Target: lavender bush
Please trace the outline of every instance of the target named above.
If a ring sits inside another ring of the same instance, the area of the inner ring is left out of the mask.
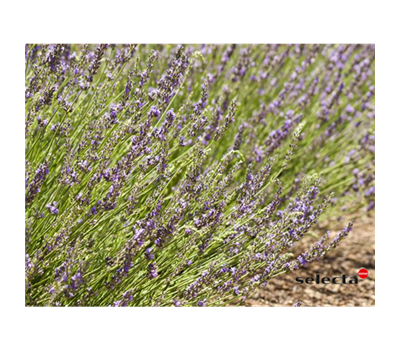
[[[26,164],[25,196],[26,220],[26,306],[217,306],[243,300],[255,289],[266,284],[270,279],[322,258],[350,232],[352,222],[331,239],[326,233],[299,257],[292,254],[292,247],[313,229],[319,219],[338,218],[344,210],[348,213],[374,209],[374,47],[370,45],[30,45],[25,46],[26,72],[25,106]]]

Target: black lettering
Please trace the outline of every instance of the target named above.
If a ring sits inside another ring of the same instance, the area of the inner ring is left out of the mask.
[[[307,284],[313,284],[311,283],[315,280],[311,277],[307,277],[305,281]]]
[[[330,282],[330,278],[328,277],[323,277],[322,280],[323,285],[324,284],[328,284],[325,282]]]
[[[344,275],[342,275],[342,280],[343,284],[346,284],[346,276]]]
[[[303,279],[301,277],[297,277],[296,279],[296,283],[297,282],[301,284],[303,283]]]
[[[349,283],[352,284],[358,284],[358,280],[357,277],[350,277],[350,279]]]
[[[333,284],[340,284],[337,282],[335,282],[337,278],[338,279],[341,277],[334,277],[332,280]]]

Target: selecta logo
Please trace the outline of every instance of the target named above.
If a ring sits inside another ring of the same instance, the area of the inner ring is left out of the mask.
[[[349,277],[345,275],[331,278],[329,277],[322,277],[318,274],[314,277],[316,278],[310,277],[305,278],[299,277],[296,278],[296,283],[302,284],[303,283],[310,284],[314,284],[314,282],[317,284],[331,284],[329,283],[338,284],[358,284],[358,280],[357,276]],[[358,275],[359,278],[364,279],[368,277],[368,271],[365,269],[360,269]]]

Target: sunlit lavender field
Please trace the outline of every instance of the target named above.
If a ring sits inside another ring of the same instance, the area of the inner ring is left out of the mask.
[[[296,275],[302,267],[328,256],[352,231],[354,217],[374,212],[375,202],[375,45],[186,45],[26,44],[25,52],[25,306],[218,306],[243,304],[252,293],[284,273]],[[313,237],[313,244],[299,254],[293,251],[305,237]],[[322,232],[316,228],[321,221],[337,228],[339,220],[342,229]]]

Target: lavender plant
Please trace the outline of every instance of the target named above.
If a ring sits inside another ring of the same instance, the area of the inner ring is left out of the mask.
[[[26,74],[25,103],[26,167],[25,194],[26,242],[26,306],[218,306],[242,300],[271,279],[322,258],[351,231],[352,222],[330,241],[328,232],[300,256],[293,255],[293,247],[323,219],[335,218],[346,208],[348,213],[374,209],[374,47],[369,45],[45,45],[28,44],[25,48]]]

